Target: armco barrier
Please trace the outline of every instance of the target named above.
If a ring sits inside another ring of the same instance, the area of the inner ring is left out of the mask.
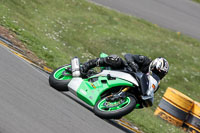
[[[192,100],[192,99],[178,91],[174,89],[169,87],[166,91],[157,108],[154,114],[157,115],[163,119],[177,126],[183,126],[185,130],[189,131],[191,133],[200,133],[200,103],[197,102]]]

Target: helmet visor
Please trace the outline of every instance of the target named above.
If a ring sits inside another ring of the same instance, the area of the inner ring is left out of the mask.
[[[159,69],[153,69],[152,72],[153,73],[157,75],[160,79],[161,80],[167,73]]]

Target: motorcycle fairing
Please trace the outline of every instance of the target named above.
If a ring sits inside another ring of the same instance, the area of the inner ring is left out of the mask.
[[[103,70],[102,72],[96,75],[92,76],[92,77],[96,76],[94,77],[99,76],[108,76],[108,75],[112,77],[118,78],[128,81],[132,83],[136,86],[140,86],[139,85],[136,79],[131,75],[127,73],[118,71],[110,70]]]
[[[68,85],[70,91],[76,95],[81,99],[87,103],[88,104],[92,106],[94,106],[95,105],[97,101],[101,99],[101,94],[107,90],[114,87],[119,86],[128,86],[132,87],[134,86],[133,83],[130,82],[123,79],[117,78],[113,78],[111,79],[106,76],[100,75],[102,76],[97,75],[95,76],[91,77],[93,78],[97,78],[99,79],[94,82],[90,82],[90,79],[92,78],[87,79],[77,78],[73,78]]]

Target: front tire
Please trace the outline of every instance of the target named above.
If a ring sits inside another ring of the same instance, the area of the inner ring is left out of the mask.
[[[65,65],[63,66],[62,66],[56,69],[50,74],[49,78],[49,82],[50,86],[54,88],[59,91],[68,91],[68,85],[72,78],[72,74],[71,76],[70,73],[65,73],[69,75],[63,75],[63,72],[65,72],[65,69],[69,67],[71,67],[71,65]]]
[[[94,113],[98,116],[105,119],[118,119],[125,115],[129,113],[135,108],[136,104],[136,100],[134,96],[128,93],[126,98],[124,98],[124,101],[119,103],[119,101],[113,102],[108,102],[106,101],[106,97],[100,100],[95,104],[94,109]],[[107,106],[105,105],[108,105],[109,104],[111,105],[110,108]]]

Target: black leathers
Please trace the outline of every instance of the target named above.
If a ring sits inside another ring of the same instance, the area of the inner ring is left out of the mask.
[[[119,69],[123,68],[127,66],[127,64],[131,67],[134,72],[138,71],[138,70],[144,73],[146,73],[148,72],[148,68],[151,62],[151,61],[148,57],[140,55],[138,55],[126,54],[124,57],[126,61],[126,62],[122,60],[119,56],[115,55],[111,55],[107,57],[103,58],[98,58],[90,60],[82,65],[81,71],[84,73],[86,73],[88,70],[97,66],[104,67],[111,67],[113,69]]]
[[[143,73],[147,73],[149,68],[149,66],[152,60],[145,56],[139,55],[126,54],[124,57],[129,66],[135,71],[139,71],[138,70],[142,72]]]
[[[119,69],[125,67],[124,62],[119,56],[115,55],[110,55],[110,56],[103,58],[98,58],[90,60],[87,62],[85,62],[82,66],[82,70],[80,70],[84,73],[86,73],[88,70],[97,66],[102,67],[110,67],[114,69]]]

